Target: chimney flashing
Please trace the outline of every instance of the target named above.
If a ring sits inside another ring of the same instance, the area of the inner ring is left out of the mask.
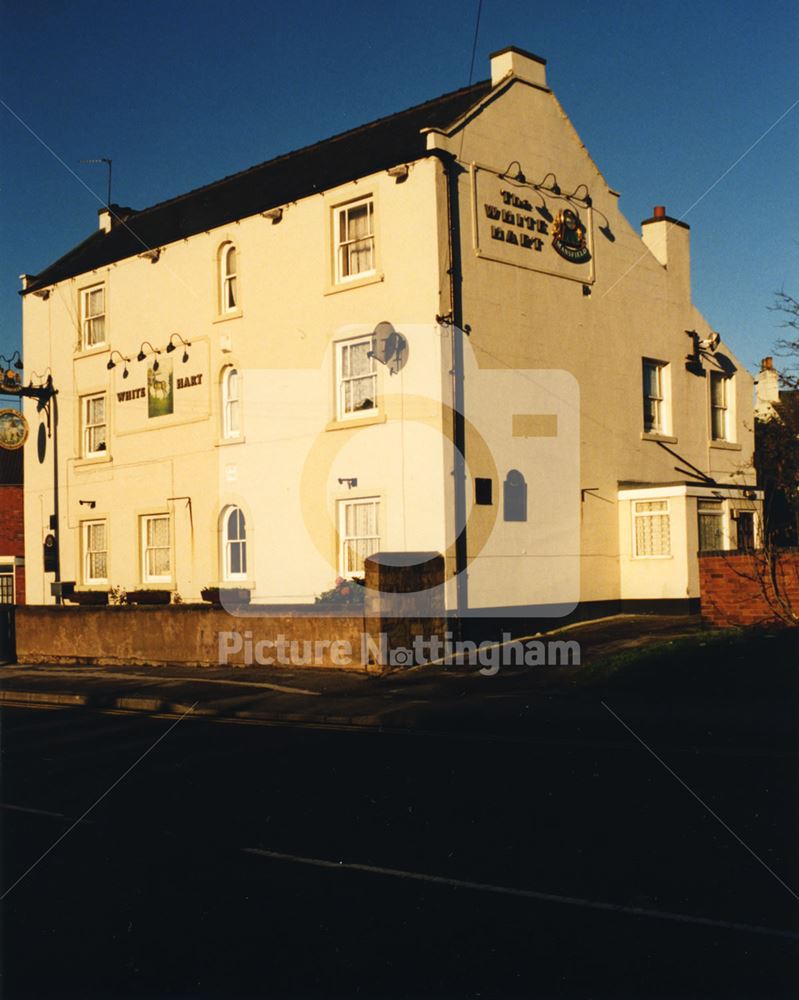
[[[690,231],[690,225],[683,221],[664,214],[660,216],[654,215],[648,219],[646,219],[641,222],[641,227],[655,223],[667,222]]]
[[[515,53],[523,57],[534,61],[544,66],[548,63],[546,59],[529,51],[513,45],[510,45],[491,53],[489,58],[493,60],[495,58],[503,55],[507,53]]]

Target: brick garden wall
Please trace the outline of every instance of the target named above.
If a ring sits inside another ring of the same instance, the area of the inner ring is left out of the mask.
[[[782,550],[774,556],[772,564],[765,552],[748,553],[732,552],[699,553],[701,610],[703,620],[716,627],[743,626],[780,621],[789,623],[792,612],[795,621],[799,620],[799,550]]]
[[[0,484],[0,556],[8,556],[25,557],[24,543],[23,485],[10,485]],[[16,602],[22,605],[25,601],[25,571],[23,566],[17,566],[15,574]]]

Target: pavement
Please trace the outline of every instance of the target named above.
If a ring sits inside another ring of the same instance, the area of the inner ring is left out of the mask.
[[[414,668],[394,668],[377,674],[333,669],[254,667],[117,666],[12,664],[0,667],[0,704],[23,706],[47,705],[179,716],[190,712],[196,716],[341,725],[388,726],[407,723],[415,708],[462,699],[518,695],[527,691],[554,692],[566,685],[580,667],[566,665],[553,667],[509,666],[488,677],[481,674],[478,667],[456,662],[439,662]],[[670,641],[702,632],[699,616],[620,615],[537,634],[536,638],[574,640],[580,644],[582,667],[630,649]]]

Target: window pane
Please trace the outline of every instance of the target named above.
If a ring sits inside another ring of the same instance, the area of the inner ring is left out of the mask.
[[[169,541],[168,522],[168,518],[150,518],[147,523],[147,536],[148,546],[167,546]]]
[[[700,551],[705,551],[722,550],[724,547],[722,517],[716,514],[699,513],[699,547]]]
[[[641,501],[634,504],[635,545],[635,552],[637,556],[670,556],[670,516],[667,512],[667,501]]]
[[[660,397],[660,370],[659,366],[649,363],[644,365],[644,385],[646,395],[653,397]]]
[[[644,402],[644,430],[648,432],[659,429],[659,409],[657,401],[651,398],[645,397]]]
[[[751,551],[755,548],[754,519],[754,514],[751,512],[739,512],[738,517],[737,534],[738,548],[747,551]]]
[[[107,576],[107,555],[104,551],[90,554],[89,567],[90,579],[105,579]]]
[[[92,425],[104,422],[105,401],[105,397],[99,397],[88,400],[89,421]]]
[[[87,297],[87,317],[94,317],[103,313],[104,309],[103,307],[104,293],[104,289],[97,289],[90,292]]]
[[[225,273],[229,276],[237,274],[236,259],[236,247],[230,247],[227,251],[225,257]]]

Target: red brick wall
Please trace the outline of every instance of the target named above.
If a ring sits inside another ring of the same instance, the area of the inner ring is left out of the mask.
[[[700,574],[701,612],[703,620],[717,627],[754,625],[769,622],[799,623],[799,550],[784,550],[770,557],[764,551],[751,554],[735,552],[700,554],[699,559]]]
[[[24,526],[23,503],[23,485],[0,485],[0,556],[15,556],[24,557]],[[16,600],[18,604],[23,604],[25,600],[25,588],[24,567],[17,567],[15,583],[16,589]]]

